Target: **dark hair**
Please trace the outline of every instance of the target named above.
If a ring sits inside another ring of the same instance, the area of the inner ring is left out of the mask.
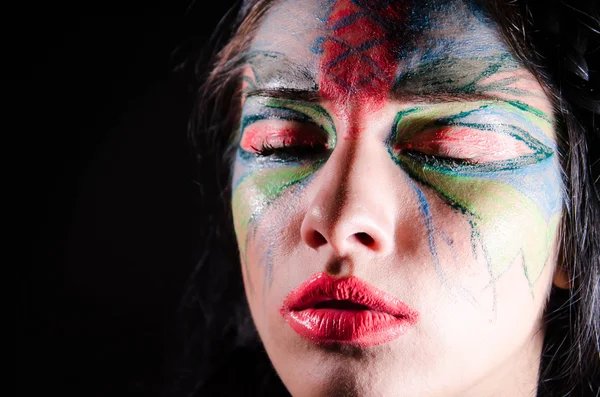
[[[567,197],[562,220],[559,264],[570,277],[570,289],[562,290],[553,286],[545,312],[546,331],[539,376],[538,396],[598,396],[600,392],[600,191],[598,184],[600,174],[600,14],[593,1],[481,0],[481,4],[496,23],[506,43],[520,62],[536,76],[553,104],[560,132],[558,142]],[[200,167],[214,169],[214,181],[201,181],[206,205],[207,221],[201,249],[203,253],[184,294],[181,307],[180,339],[169,366],[167,395],[274,395],[287,393],[273,369],[254,328],[245,297],[230,212],[230,173],[233,149],[230,141],[240,116],[241,67],[245,62],[245,51],[257,27],[273,1],[255,0],[237,3],[221,21],[210,46],[214,49],[208,71],[202,71],[208,58],[197,53],[190,57],[185,67],[194,71],[200,84],[196,105],[189,124],[190,138],[197,151]]]

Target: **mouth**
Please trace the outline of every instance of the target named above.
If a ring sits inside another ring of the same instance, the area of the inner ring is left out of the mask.
[[[393,296],[375,288],[355,277],[335,278],[323,273],[318,273],[289,294],[284,301],[280,312],[293,330],[306,339],[317,344],[342,344],[358,346],[372,346],[388,342],[406,333],[418,321],[419,313]]]

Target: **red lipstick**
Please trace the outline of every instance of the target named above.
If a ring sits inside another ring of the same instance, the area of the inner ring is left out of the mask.
[[[396,298],[367,284],[354,276],[346,278],[335,278],[323,273],[319,273],[298,287],[285,298],[281,310],[281,314],[295,331],[302,336],[318,344],[345,344],[359,346],[372,346],[390,341],[402,335],[418,321],[419,313]]]

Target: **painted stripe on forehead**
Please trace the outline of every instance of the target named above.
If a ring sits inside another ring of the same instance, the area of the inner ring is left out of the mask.
[[[321,55],[319,81],[319,89],[323,98],[337,102],[346,102],[350,99],[363,107],[367,105],[378,107],[389,94],[397,68],[398,29],[405,25],[406,17],[406,7],[402,7],[402,2],[395,1],[335,0],[331,2],[325,33],[316,39],[313,51]]]

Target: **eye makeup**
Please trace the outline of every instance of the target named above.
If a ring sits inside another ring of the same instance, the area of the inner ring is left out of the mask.
[[[453,174],[473,174],[516,170],[542,161],[550,157],[554,152],[553,145],[541,129],[544,124],[548,125],[548,121],[535,113],[528,113],[508,102],[494,101],[483,101],[472,103],[450,103],[410,108],[397,114],[388,144],[392,155],[398,158],[407,158],[422,163],[425,168],[439,172]]]
[[[438,126],[433,126],[409,142],[400,141],[394,146],[394,150],[417,157],[419,153],[425,163],[431,163],[430,157],[435,157],[452,162],[456,165],[461,164],[465,167],[511,160],[515,154],[521,157],[531,156],[534,152],[530,147],[521,141],[502,134],[482,134],[480,130],[468,127],[450,126]]]
[[[261,156],[277,156],[281,161],[290,160],[298,160],[315,155],[319,155],[327,151],[328,147],[326,138],[319,129],[311,125],[304,125],[297,123],[280,123],[272,121],[266,123],[259,121],[246,128],[240,143],[240,148],[245,151]]]
[[[233,184],[232,208],[234,215],[234,225],[239,244],[242,261],[248,275],[246,258],[249,244],[249,236],[253,234],[259,221],[272,204],[284,194],[289,194],[291,201],[302,187],[324,163],[336,144],[336,133],[333,121],[329,115],[320,105],[300,101],[260,96],[248,96],[243,107],[238,149],[236,161],[239,170]],[[269,281],[273,266],[267,257],[263,264]]]
[[[269,157],[269,161],[300,161],[325,155],[335,146],[336,136],[333,121],[329,115],[320,105],[292,100],[276,98],[249,96],[245,102],[242,118],[239,149],[241,156],[250,162],[251,155]]]
[[[540,111],[520,102],[500,101],[478,101],[462,103],[446,103],[418,106],[403,110],[396,117],[388,143],[388,151],[392,159],[415,182],[411,185],[418,197],[429,237],[430,249],[435,261],[440,246],[448,243],[436,237],[442,232],[430,210],[429,201],[433,199],[432,192],[451,208],[463,216],[470,228],[472,255],[485,261],[489,270],[491,286],[517,260],[522,260],[524,273],[531,288],[543,269],[557,226],[562,202],[560,174],[555,160],[556,146],[550,137],[553,126],[551,119]]]

